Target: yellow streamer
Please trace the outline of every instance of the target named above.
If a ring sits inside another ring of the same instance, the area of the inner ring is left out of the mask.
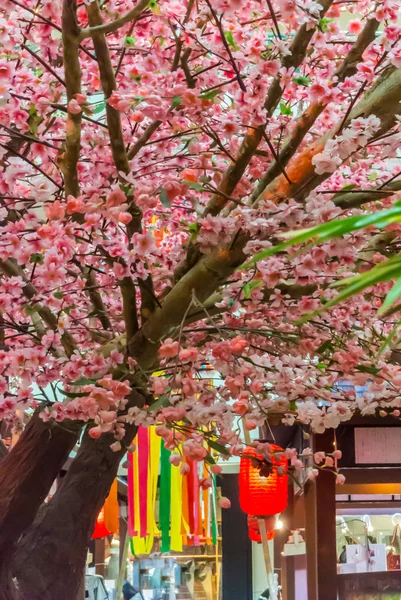
[[[160,459],[160,452],[161,438],[157,436],[153,427],[149,431],[150,454],[149,459],[148,489],[147,490],[148,494],[147,513],[147,527],[149,534],[146,538],[139,537],[139,495],[138,474],[138,455],[136,451],[134,454],[134,471],[135,519],[135,525],[138,535],[132,539],[135,553],[137,555],[150,554],[152,550],[155,535],[159,534],[155,518],[155,509]]]
[[[171,501],[170,526],[171,550],[179,552],[182,552],[183,546],[183,542],[181,530],[182,516],[182,489],[183,483],[182,479],[183,477],[180,473],[179,468],[171,465]]]

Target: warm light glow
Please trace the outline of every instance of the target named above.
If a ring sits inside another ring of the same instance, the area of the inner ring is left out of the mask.
[[[275,525],[275,529],[277,530],[281,530],[284,526],[284,523],[279,519],[278,518]]]

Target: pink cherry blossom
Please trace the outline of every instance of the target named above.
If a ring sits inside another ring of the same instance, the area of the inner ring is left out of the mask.
[[[219,500],[219,506],[223,509],[229,509],[231,506],[231,501],[226,497],[221,497]]]

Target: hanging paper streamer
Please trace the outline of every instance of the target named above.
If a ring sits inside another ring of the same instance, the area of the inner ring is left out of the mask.
[[[141,538],[147,537],[148,533],[147,528],[148,522],[147,524],[148,482],[149,460],[149,430],[141,426],[138,431],[138,473],[139,495],[139,520],[140,518],[139,534]]]
[[[118,488],[117,479],[115,479],[112,485],[108,496],[106,499],[104,506],[104,522],[106,529],[110,532],[114,533],[118,532],[119,528],[119,516],[118,493]]]
[[[213,484],[211,501],[212,503],[212,544],[215,545],[217,544],[217,519],[216,496],[216,477],[217,476],[213,475]]]
[[[108,536],[119,531],[119,512],[117,496],[117,480],[115,479],[112,485],[108,496],[105,501],[105,503],[98,515],[95,526],[94,531],[92,535],[92,539],[98,539]]]
[[[160,498],[159,519],[162,538],[161,548],[161,552],[168,552],[170,549],[170,522],[171,500],[171,464],[169,460],[171,452],[166,449],[162,441],[161,448],[160,475]]]
[[[164,443],[156,434],[154,427],[148,429],[139,427],[136,452],[129,455],[128,489],[128,523],[132,552],[136,555],[151,554],[155,536],[161,535],[161,552],[181,552],[184,545],[216,544],[217,536],[216,501],[215,476],[212,488],[203,491],[200,485],[200,480],[209,476],[205,463],[186,460],[189,467],[189,474],[183,478],[179,469],[170,463],[171,452],[165,448]],[[157,527],[155,511],[159,471],[160,469],[159,522],[160,532]]]
[[[182,518],[182,508],[183,486],[183,477],[177,467],[171,465],[171,512],[170,516],[171,524],[170,530],[171,540],[170,546],[173,551],[181,552],[183,548],[183,538],[181,530]]]
[[[161,438],[157,436],[153,427],[148,429],[139,427],[137,442],[138,446],[136,452],[129,455],[128,487],[128,516],[129,534],[131,538],[131,552],[136,555],[149,554],[152,549],[155,535],[159,533],[156,525],[155,514],[155,509],[160,460],[160,448]]]
[[[104,508],[103,506],[97,518],[93,534],[92,535],[92,539],[97,539],[106,537],[112,533],[106,529],[104,521]]]

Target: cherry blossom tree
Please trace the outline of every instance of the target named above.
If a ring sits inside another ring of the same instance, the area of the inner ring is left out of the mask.
[[[21,433],[18,443],[0,461],[0,600],[69,599],[76,597],[95,520],[127,449],[131,449],[138,425],[154,425],[173,454],[172,462],[185,473],[187,460],[205,460],[212,472],[219,472],[214,456],[241,455],[245,440],[240,431],[254,431],[268,420],[288,424],[299,423],[317,433],[351,418],[355,411],[399,415],[401,370],[397,362],[394,310],[378,311],[398,270],[358,288],[362,295],[338,294],[332,284],[360,273],[398,253],[400,227],[396,219],[357,220],[382,208],[391,210],[401,186],[397,153],[401,132],[401,30],[397,24],[400,0],[138,0],[59,0],[0,0],[0,202],[0,420]],[[336,457],[315,456],[313,465],[290,449],[286,451],[292,469],[313,480],[319,468],[335,468]],[[328,226],[334,218],[330,235],[324,228],[318,247],[309,244],[310,232],[290,243],[307,244],[306,249],[280,242],[289,230]],[[43,503],[55,478],[79,439],[78,452],[52,501]],[[269,444],[257,445],[267,464],[271,461]],[[346,29],[340,25],[342,13],[352,14]],[[363,394],[355,395],[355,386],[365,386]],[[346,230],[342,217],[354,219]]]

